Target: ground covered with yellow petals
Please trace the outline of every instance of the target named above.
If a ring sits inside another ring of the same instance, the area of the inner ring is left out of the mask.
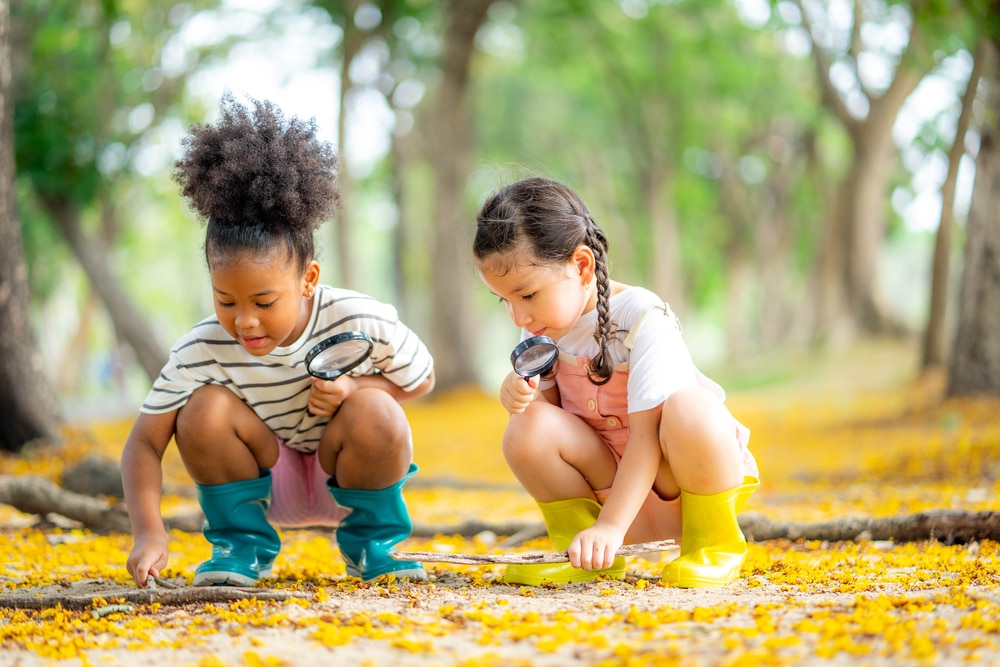
[[[362,582],[348,576],[329,533],[285,530],[275,575],[256,596],[233,602],[168,605],[127,602],[122,596],[132,590],[124,565],[131,541],[128,535],[96,535],[62,522],[48,524],[0,505],[0,602],[27,595],[43,602],[35,609],[0,607],[0,665],[192,665],[200,667],[314,664],[448,666],[539,665],[1000,665],[1000,544],[984,541],[951,546],[937,543],[775,541],[752,543],[741,581],[721,590],[678,590],[659,584],[660,560],[629,558],[627,579],[559,587],[522,588],[501,583],[502,567],[428,563],[430,583]],[[881,344],[807,360],[787,359],[722,380],[730,389],[729,408],[752,429],[752,446],[762,470],[762,485],[746,508],[776,521],[812,521],[907,514],[930,509],[997,510],[1000,491],[1000,398],[942,401],[939,380],[913,381],[913,348]],[[452,526],[475,520],[497,524],[540,521],[533,502],[517,486],[498,449],[506,417],[492,396],[467,390],[409,406],[420,473],[405,494],[417,524]],[[61,449],[0,459],[0,474],[33,473],[59,480],[65,467],[94,452],[116,457],[130,423],[75,423]],[[211,550],[201,535],[174,531],[165,582],[184,586]],[[470,538],[446,534],[405,541],[406,550],[481,553],[497,552],[503,537],[485,532]],[[165,514],[192,510],[191,486],[173,449],[167,458]],[[550,549],[544,537],[516,547],[521,550]],[[62,598],[74,603],[46,606],[43,601]]]

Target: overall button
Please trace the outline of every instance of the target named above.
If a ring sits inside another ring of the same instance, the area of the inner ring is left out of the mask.
[[[594,411],[596,408],[596,403],[593,399],[589,399],[587,403],[587,409],[590,411]]]
[[[607,419],[607,424],[612,427],[617,427],[618,425],[618,420],[614,417],[612,417]]]

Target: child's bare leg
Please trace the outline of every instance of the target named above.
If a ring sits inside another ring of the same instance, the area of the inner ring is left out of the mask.
[[[345,488],[362,489],[383,489],[396,483],[406,474],[412,459],[412,447],[410,427],[404,411],[397,401],[384,391],[372,388],[361,388],[349,396],[329,422],[322,436],[319,451],[319,460],[323,470],[335,478],[338,485]]]
[[[688,387],[673,393],[662,406],[660,438],[669,472],[665,481],[662,469],[657,481],[657,490],[665,497],[672,497],[682,490],[703,495],[715,494],[738,486],[743,482],[743,465],[733,417],[723,403],[707,389],[700,387]],[[679,489],[671,489],[669,476]]]
[[[662,408],[660,435],[669,465],[669,474],[680,488],[682,529],[680,557],[666,565],[661,578],[665,583],[686,588],[715,587],[727,585],[739,577],[747,552],[746,540],[739,526],[737,516],[743,504],[757,486],[756,479],[743,476],[743,462],[735,421],[720,400],[708,390],[700,387],[690,387],[672,394]]]
[[[595,498],[593,490],[610,487],[617,468],[614,456],[598,434],[584,421],[558,407],[541,401],[532,403],[524,413],[512,415],[503,438],[503,451],[508,464],[522,485],[537,502],[548,502],[572,498]]]
[[[614,456],[601,437],[584,421],[560,408],[544,402],[533,402],[525,412],[511,416],[503,441],[504,453],[509,465],[521,483],[537,502],[554,549],[565,550],[577,533],[593,525],[602,508],[595,498],[594,490],[610,487],[617,468]],[[504,582],[511,584],[539,585],[546,582],[561,584],[594,580],[602,575],[621,580],[625,573],[625,560],[619,556],[610,568],[599,570],[585,570],[572,567],[569,563],[545,565],[508,565],[504,573]]]
[[[193,582],[196,586],[219,585],[253,586],[262,577],[269,577],[281,546],[280,537],[267,520],[266,513],[271,495],[271,478],[269,472],[261,474],[260,470],[272,467],[277,462],[278,446],[275,435],[253,411],[225,387],[207,385],[195,391],[178,416],[175,437],[185,466],[196,483],[199,501],[206,518],[203,533],[213,547],[212,557],[196,569]]]
[[[401,405],[386,392],[372,388],[362,388],[349,395],[325,429],[319,449],[320,464],[331,477],[327,485],[337,504],[352,511],[337,526],[336,539],[349,573],[368,582],[388,573],[400,578],[427,581],[427,576],[422,564],[396,561],[390,556],[395,546],[411,534],[412,524],[402,493],[403,484],[418,470],[412,463],[412,446],[409,424]]]
[[[201,485],[217,485],[235,481],[258,478],[260,469],[272,468],[278,458],[278,447],[275,434],[250,408],[228,389],[217,385],[207,385],[194,392],[187,403],[178,414],[175,439],[184,464],[193,480]]]

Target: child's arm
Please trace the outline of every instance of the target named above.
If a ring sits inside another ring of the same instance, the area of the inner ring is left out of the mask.
[[[160,414],[139,413],[124,447],[121,459],[121,470],[125,499],[133,532],[134,544],[127,562],[127,568],[140,588],[146,588],[148,575],[157,576],[166,565],[168,558],[167,536],[160,511],[160,504],[162,489],[162,456],[174,433],[177,411]]]
[[[578,534],[573,540],[568,550],[571,564],[586,569],[600,569],[612,566],[616,551],[622,545],[625,534],[652,488],[662,457],[658,436],[661,407],[629,414],[630,435],[608,497],[594,525]]]

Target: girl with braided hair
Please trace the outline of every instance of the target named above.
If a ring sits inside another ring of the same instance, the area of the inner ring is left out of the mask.
[[[746,555],[746,541],[737,523],[737,513],[758,485],[758,468],[748,448],[749,431],[725,408],[723,390],[697,370],[683,340],[679,323],[667,304],[650,291],[609,279],[607,238],[578,196],[564,184],[537,176],[514,182],[489,197],[479,210],[473,249],[482,281],[503,304],[524,338],[544,334],[556,341],[560,352],[556,368],[546,376],[527,379],[511,371],[501,384],[500,401],[511,416],[503,438],[503,452],[516,477],[537,502],[555,548],[569,551],[570,564],[508,566],[503,577],[507,582],[532,585],[589,581],[601,576],[624,578],[625,560],[614,555],[622,544],[675,538],[680,544],[680,556],[666,565],[661,580],[679,587],[718,587],[736,580]]]
[[[277,526],[337,526],[336,537],[349,574],[370,582],[382,575],[427,580],[423,565],[392,560],[390,550],[413,529],[401,492],[404,481],[415,473],[409,425],[399,402],[427,394],[434,385],[432,357],[420,339],[398,319],[395,308],[363,294],[320,284],[313,234],[338,203],[337,157],[329,143],[317,141],[315,121],[286,120],[278,108],[266,101],[243,107],[228,93],[222,100],[220,120],[214,125],[193,125],[173,175],[193,208],[207,222],[204,246],[216,314],[201,321],[177,342],[142,406],[121,456],[122,477],[135,542],[126,566],[140,588],[167,566],[168,542],[160,512],[163,455],[172,438],[194,483],[205,515],[204,534],[213,547],[211,558],[196,569],[193,585],[253,585],[270,575],[281,545]],[[306,369],[306,354],[323,339],[345,331],[362,331],[374,342],[367,361],[334,380],[314,379]]]

